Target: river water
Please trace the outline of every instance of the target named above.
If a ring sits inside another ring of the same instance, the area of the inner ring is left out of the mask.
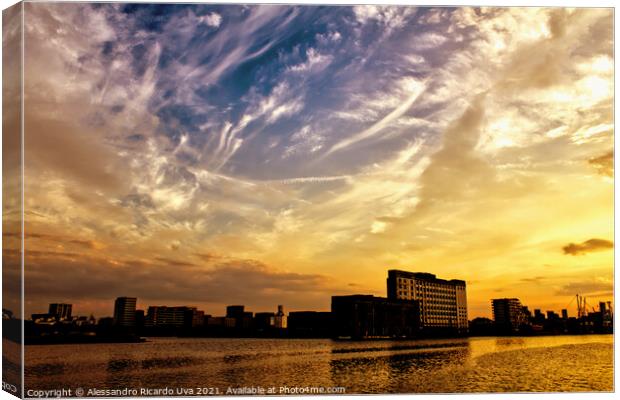
[[[585,336],[498,337],[409,341],[376,341],[356,342],[298,339],[149,338],[149,342],[130,344],[36,345],[26,346],[26,390],[75,389],[154,389],[137,394],[171,394],[154,390],[180,390],[173,394],[199,394],[202,388],[221,394],[272,388],[278,394],[305,393],[309,390],[345,390],[348,394],[371,393],[420,393],[613,391],[613,335],[589,335]]]

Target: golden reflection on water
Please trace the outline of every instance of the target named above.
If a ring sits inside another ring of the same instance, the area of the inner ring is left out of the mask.
[[[345,387],[348,393],[439,393],[517,391],[608,391],[613,389],[613,337],[609,335],[515,338],[484,338],[401,341],[340,342],[328,340],[234,339],[200,339],[156,338],[147,343],[129,344],[30,346],[26,349],[26,373],[27,389],[52,389],[80,385],[93,388],[178,387],[218,387],[224,391],[229,387],[260,386],[302,386]]]

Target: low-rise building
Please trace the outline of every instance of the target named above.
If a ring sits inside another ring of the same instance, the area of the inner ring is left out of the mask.
[[[299,311],[295,312],[290,312],[288,316],[288,329],[290,337],[305,337],[326,338],[332,336],[332,327],[333,321],[331,312],[305,311]]]
[[[369,338],[394,338],[415,337],[419,332],[419,302],[414,300],[403,300],[382,298],[369,295],[353,295],[349,296],[332,296],[331,312],[333,319],[333,335],[337,337],[358,339]]]

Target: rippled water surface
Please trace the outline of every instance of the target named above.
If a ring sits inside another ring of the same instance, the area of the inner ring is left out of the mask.
[[[505,392],[510,391],[613,391],[613,337],[609,335],[516,338],[481,338],[404,341],[339,342],[330,340],[260,339],[209,339],[151,338],[147,343],[125,344],[47,345],[26,347],[26,389],[90,388],[105,389],[140,388],[218,387],[223,394],[230,387],[344,387],[347,393]]]

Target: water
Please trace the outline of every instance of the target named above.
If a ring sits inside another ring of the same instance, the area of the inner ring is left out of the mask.
[[[613,337],[608,335],[513,338],[482,338],[400,341],[337,342],[329,340],[283,339],[152,338],[148,343],[122,344],[58,345],[26,346],[26,389],[95,388],[99,389],[148,388],[216,388],[224,395],[228,388],[259,387],[265,388],[274,387],[344,387],[347,393],[405,393],[605,391],[613,391]]]

